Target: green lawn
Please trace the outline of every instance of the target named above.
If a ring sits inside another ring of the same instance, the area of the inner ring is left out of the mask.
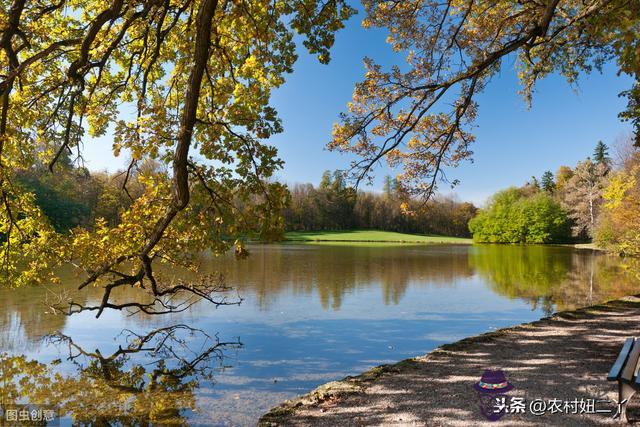
[[[384,243],[448,243],[469,244],[473,241],[471,239],[445,236],[408,234],[393,232],[373,230],[353,230],[351,231],[330,231],[308,232],[287,232],[285,236],[287,241],[304,242],[361,242]]]

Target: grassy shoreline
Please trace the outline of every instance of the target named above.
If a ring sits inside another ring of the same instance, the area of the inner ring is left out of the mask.
[[[409,244],[458,244],[467,245],[478,244],[519,245],[530,246],[539,244],[497,243],[474,243],[472,238],[465,238],[449,236],[412,234],[377,230],[343,230],[341,231],[290,231],[285,233],[285,238],[282,243],[337,244],[347,244],[352,245],[365,244],[396,244],[400,245]],[[606,251],[592,243],[551,243],[542,245],[551,246],[559,246],[590,250]]]
[[[374,230],[348,230],[346,231],[321,231],[299,232],[287,232],[285,235],[285,242],[308,243],[326,243],[330,242],[341,243],[385,243],[408,244],[440,244],[444,243],[455,244],[472,244],[472,239],[446,236],[409,234],[394,232]]]

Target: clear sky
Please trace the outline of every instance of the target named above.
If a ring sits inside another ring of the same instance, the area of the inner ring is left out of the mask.
[[[539,176],[546,170],[554,171],[561,165],[573,165],[591,154],[597,141],[602,140],[611,146],[616,139],[629,132],[632,127],[616,118],[627,102],[617,94],[631,86],[630,78],[615,76],[615,66],[606,67],[603,74],[596,73],[582,78],[578,88],[572,88],[559,76],[552,76],[539,83],[532,107],[528,109],[521,96],[513,63],[504,63],[502,71],[477,99],[479,106],[473,161],[446,172],[449,179],[459,179],[462,183],[452,190],[444,184],[441,188],[442,193],[454,193],[461,199],[480,204],[495,191],[513,185],[521,185],[533,175]],[[330,65],[322,65],[299,46],[300,58],[284,86],[274,92],[273,103],[282,118],[285,131],[269,141],[276,146],[286,165],[276,178],[288,183],[319,183],[323,170],[344,169],[349,165],[349,157],[324,149],[330,138],[332,125],[351,97],[354,83],[362,78],[364,71],[362,57],[368,56],[385,65],[404,62],[402,56],[395,55],[385,42],[386,34],[380,30],[364,30],[360,25],[362,14],[353,17],[337,35]],[[109,137],[94,141],[87,141],[85,155],[89,168],[115,170],[123,166],[125,158],[113,159]],[[377,171],[377,184],[362,189],[380,190],[382,177],[390,171],[382,169]]]

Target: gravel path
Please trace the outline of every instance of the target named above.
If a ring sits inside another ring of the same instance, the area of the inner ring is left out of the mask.
[[[436,426],[500,425],[509,426],[546,426],[551,425],[576,426],[618,424],[610,414],[572,414],[575,403],[565,408],[563,403],[583,399],[617,399],[616,384],[606,381],[606,375],[627,336],[640,336],[640,295],[570,312],[560,313],[539,321],[470,338],[437,349],[424,356],[375,368],[361,375],[326,384],[306,395],[284,403],[261,418],[260,425],[332,426],[391,425]],[[480,413],[477,394],[472,386],[487,368],[502,369],[514,388],[508,395],[525,399],[527,412],[523,414],[507,414],[498,422],[487,422]],[[542,415],[531,415],[529,404],[536,399],[560,403],[562,410],[553,414],[548,410]],[[640,397],[635,397],[631,403],[628,414],[631,421],[640,419]],[[594,409],[615,409],[614,403],[599,402]]]

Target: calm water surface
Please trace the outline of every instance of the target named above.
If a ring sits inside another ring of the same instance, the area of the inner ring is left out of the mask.
[[[58,297],[61,288],[47,287],[0,290],[0,395],[3,401],[26,400],[60,404],[65,414],[62,425],[78,422],[136,425],[158,422],[225,425],[251,425],[270,407],[322,384],[372,367],[428,352],[441,344],[502,327],[538,319],[556,311],[576,308],[640,292],[635,266],[617,258],[563,247],[473,246],[446,245],[369,247],[365,246],[265,245],[251,247],[250,259],[238,261],[231,257],[202,258],[205,271],[221,272],[244,300],[241,305],[216,307],[201,302],[184,313],[168,316],[146,316],[108,311],[98,320],[90,313],[66,317],[46,314],[44,302]],[[117,349],[129,346],[143,351],[120,355]],[[77,282],[70,276],[63,288],[71,293]],[[96,302],[100,293],[84,294],[85,302]],[[216,338],[224,342],[241,344],[215,347]],[[120,298],[133,296],[133,289]],[[65,336],[49,336],[59,331]]]

